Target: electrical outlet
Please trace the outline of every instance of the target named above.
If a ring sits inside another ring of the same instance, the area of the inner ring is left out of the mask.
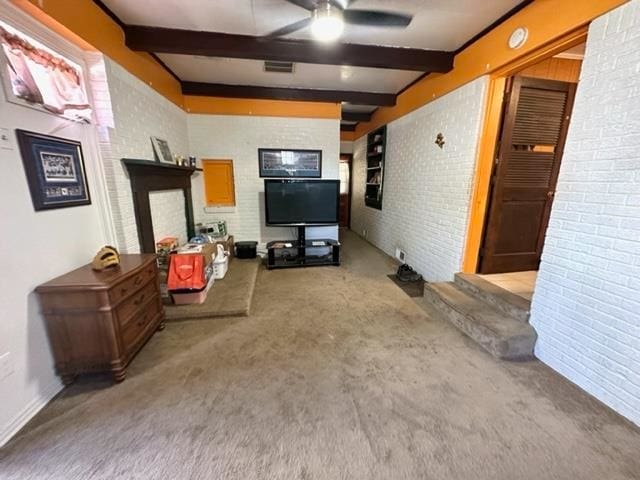
[[[14,368],[13,363],[11,360],[10,352],[5,352],[0,358],[0,381],[8,377],[14,373]]]
[[[367,229],[363,229],[362,232],[362,236],[365,238],[367,238]]]
[[[406,252],[399,248],[396,248],[395,251],[395,257],[400,261],[403,263],[406,263]]]
[[[13,150],[13,144],[12,142],[10,130],[7,128],[0,128],[0,148],[8,150]]]

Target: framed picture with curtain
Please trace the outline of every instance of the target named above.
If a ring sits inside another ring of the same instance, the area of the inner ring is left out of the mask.
[[[92,111],[86,89],[83,66],[44,45],[8,24],[0,21],[0,77],[7,101],[82,123],[92,123]]]
[[[87,182],[82,149],[80,142],[22,130],[16,130],[17,137],[33,205],[36,211],[50,209],[78,206],[91,204],[90,194]]]

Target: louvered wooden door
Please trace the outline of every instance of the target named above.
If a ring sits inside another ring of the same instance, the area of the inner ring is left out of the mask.
[[[498,156],[492,180],[491,198],[480,259],[480,273],[493,273],[534,270],[538,267],[552,203],[575,91],[575,84],[564,82],[516,77],[509,82],[510,90],[504,115]]]

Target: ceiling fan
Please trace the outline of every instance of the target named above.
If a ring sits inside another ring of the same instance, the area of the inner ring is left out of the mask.
[[[310,12],[310,16],[302,20],[289,24],[266,35],[262,38],[281,37],[310,26],[314,38],[326,42],[333,41],[340,37],[344,29],[345,23],[356,25],[389,28],[406,28],[411,22],[413,16],[408,14],[375,10],[353,10],[348,8],[357,0],[342,2],[338,0],[284,0]]]

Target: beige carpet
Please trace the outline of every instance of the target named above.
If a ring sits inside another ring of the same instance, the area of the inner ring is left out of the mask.
[[[257,274],[260,264],[260,259],[239,259],[235,258],[230,261],[227,273],[223,279],[215,280],[207,295],[205,302],[201,304],[183,305],[165,305],[165,317],[167,321],[232,316],[248,316],[255,288]]]
[[[85,379],[69,388],[21,435],[0,451],[0,479],[5,480],[51,479],[70,480],[159,479],[240,480],[277,479],[483,479],[500,480],[537,479],[596,480],[639,479],[640,466],[640,431],[538,362],[500,364],[443,320],[426,314],[385,276],[395,270],[393,262],[358,238],[348,235],[344,242],[344,266],[270,271],[260,269],[250,316],[169,323],[164,331],[156,334],[134,362],[128,380],[112,388],[104,378]]]
[[[408,296],[416,298],[419,297],[423,297],[424,293],[424,287],[425,283],[424,280],[413,281],[409,282],[404,282],[398,279],[396,273],[387,275],[387,276],[394,284],[408,295]]]

